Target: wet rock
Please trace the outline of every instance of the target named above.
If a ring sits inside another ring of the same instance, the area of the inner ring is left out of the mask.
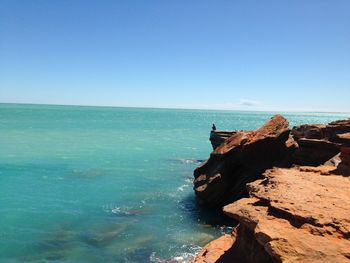
[[[294,145],[290,140],[289,134],[288,121],[280,115],[276,115],[260,128],[250,132],[242,131],[234,134],[212,152],[209,159],[194,171],[194,188],[199,201],[207,206],[218,207],[231,202],[240,198],[247,194],[245,184],[258,179],[265,170],[276,165],[282,166],[289,165],[290,156],[294,149]]]
[[[132,239],[129,244],[124,243],[127,245],[125,250],[128,254],[132,254],[138,251],[140,251],[144,249],[148,249],[149,245],[149,243],[154,241],[156,239],[154,235],[145,235]]]

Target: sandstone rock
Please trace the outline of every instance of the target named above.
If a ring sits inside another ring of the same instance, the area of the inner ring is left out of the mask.
[[[349,193],[350,185],[350,177],[333,175],[334,166],[322,166],[320,167],[304,167],[288,169],[275,168],[266,172],[264,179],[248,184],[250,198],[243,199],[224,207],[224,212],[240,222],[239,228],[252,240],[240,239],[238,233],[234,247],[240,246],[243,253],[249,253],[251,242],[257,242],[268,255],[273,262],[350,262],[350,197]],[[259,261],[248,261],[245,257],[244,262],[261,262]],[[239,240],[243,240],[240,244],[236,244]],[[236,250],[236,255],[241,254]],[[251,253],[256,253],[256,249]]]
[[[294,154],[294,158],[293,163],[300,165],[310,165],[317,166],[322,164],[331,158],[336,154],[339,153],[342,146],[350,146],[350,120],[338,120],[330,123],[326,125],[320,124],[303,125],[297,126],[292,129],[291,134],[297,143],[298,147]]]
[[[210,263],[219,262],[220,258],[223,256],[226,251],[230,249],[233,245],[235,240],[235,236],[226,234],[211,242],[205,246],[192,262],[193,263]]]
[[[244,131],[238,132],[229,138],[213,151],[209,159],[194,171],[194,189],[199,200],[203,203],[210,206],[220,206],[238,199],[247,194],[245,184],[258,179],[265,170],[275,165],[289,165],[290,156],[294,148],[294,145],[289,135],[288,121],[278,114],[259,129],[249,132]]]
[[[294,156],[293,163],[300,165],[308,165],[317,166],[325,162],[340,152],[340,145],[336,144],[324,139],[313,139],[301,138],[297,140],[298,148],[295,152]]]
[[[302,125],[294,127],[293,128],[291,132],[291,133],[295,139],[305,138],[312,139],[322,139],[326,137],[326,125],[322,124],[304,124],[306,125]]]
[[[218,146],[219,146],[227,139],[233,135],[237,133],[237,131],[222,131],[212,130],[210,134],[210,138],[209,139],[212,145],[214,151]]]
[[[326,130],[327,137],[331,139],[331,140],[336,137],[337,134],[349,133],[350,131],[350,119],[346,120],[339,120],[332,122],[331,122],[327,125]]]
[[[224,207],[224,213],[239,222],[229,242],[222,243],[222,239],[212,241],[199,255],[194,262],[248,262],[350,262],[350,124],[350,120],[343,120],[332,122],[326,125],[303,125],[294,127],[289,135],[288,123],[282,116],[276,116],[261,128],[252,132],[244,131],[238,132],[216,148],[207,161],[200,167],[195,170],[195,190],[198,197],[205,204],[215,206],[236,201]],[[305,165],[289,168],[292,164]],[[231,248],[227,247],[232,240]],[[243,189],[246,184],[247,192]]]
[[[341,152],[339,156],[340,160],[340,162],[337,167],[336,172],[338,174],[346,176],[350,176],[350,147],[342,147],[341,150]]]

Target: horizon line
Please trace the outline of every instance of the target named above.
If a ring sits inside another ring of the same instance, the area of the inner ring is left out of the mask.
[[[165,107],[159,106],[124,106],[108,105],[74,104],[67,104],[45,103],[41,103],[19,102],[0,102],[0,104],[21,105],[25,105],[48,106],[61,106],[84,107],[88,107],[111,108],[123,108],[146,109],[162,109],[167,110],[165,109],[174,110],[196,110],[219,111],[226,111],[249,112],[272,112],[276,113],[280,112],[285,113],[320,113],[343,114],[350,114],[350,112],[342,111],[319,111],[303,110],[305,111],[299,110],[263,110],[249,109],[251,110],[245,109],[234,109],[212,108],[203,108],[179,107],[163,106]]]

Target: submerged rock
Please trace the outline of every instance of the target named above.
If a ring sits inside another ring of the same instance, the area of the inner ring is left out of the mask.
[[[99,226],[93,229],[90,229],[88,232],[81,234],[80,239],[85,243],[91,246],[97,247],[106,246],[112,243],[128,228],[131,223],[132,222],[128,222],[124,223],[115,223],[107,225],[101,226]]]
[[[287,120],[280,115],[276,115],[260,128],[254,131],[249,132],[243,131],[235,133],[222,144],[213,151],[208,160],[194,171],[194,188],[199,201],[205,205],[217,207],[229,203],[242,197],[247,194],[245,184],[258,179],[265,170],[275,165],[288,165],[288,157],[294,148],[293,144],[286,144],[289,138],[289,124]]]

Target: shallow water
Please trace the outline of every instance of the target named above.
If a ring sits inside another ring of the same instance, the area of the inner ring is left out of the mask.
[[[123,108],[0,104],[0,232],[0,262],[158,262],[173,259],[186,263],[206,243],[226,230],[219,225],[222,221],[213,214],[196,207],[192,186],[192,172],[209,154],[212,149],[208,140],[211,125],[214,121],[218,129],[255,129],[266,121],[273,113],[213,111]],[[307,123],[323,123],[342,118],[349,118],[349,114],[311,113],[285,114],[292,125]]]

